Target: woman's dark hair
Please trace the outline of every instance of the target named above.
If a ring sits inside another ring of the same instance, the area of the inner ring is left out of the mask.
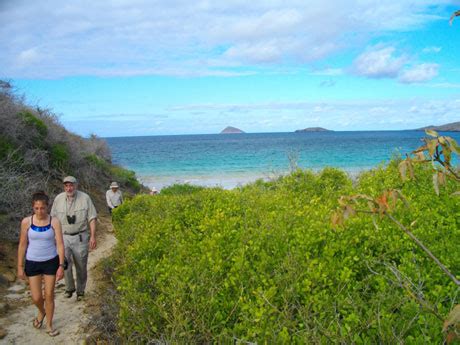
[[[32,196],[32,207],[36,201],[40,201],[44,202],[48,207],[49,203],[49,198],[45,192],[43,191],[37,191],[39,192],[35,192]]]

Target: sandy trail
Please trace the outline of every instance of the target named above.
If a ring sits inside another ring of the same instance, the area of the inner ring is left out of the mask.
[[[89,316],[84,311],[87,301],[96,291],[94,268],[101,259],[108,256],[116,243],[115,237],[112,231],[112,226],[109,218],[102,218],[98,223],[98,245],[96,249],[90,252],[88,263],[88,279],[85,300],[77,302],[75,293],[71,300],[64,297],[65,284],[64,286],[64,279],[57,283],[55,303],[55,314],[53,322],[55,328],[59,330],[60,334],[53,338],[46,334],[45,322],[40,330],[33,328],[32,321],[37,314],[37,310],[35,306],[31,304],[30,293],[27,284],[23,281],[18,281],[8,289],[8,294],[4,297],[8,303],[13,306],[19,303],[23,304],[28,302],[28,306],[20,307],[13,311],[7,316],[0,319],[0,322],[7,333],[6,337],[0,340],[0,344],[84,344],[88,335],[84,330],[89,321]]]

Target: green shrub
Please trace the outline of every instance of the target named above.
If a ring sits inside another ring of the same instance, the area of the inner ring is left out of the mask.
[[[162,195],[182,195],[194,193],[200,191],[201,191],[206,188],[205,187],[188,184],[173,184],[173,185],[166,187],[161,190]]]
[[[90,154],[85,157],[88,163],[89,163],[101,171],[109,174],[110,179],[127,186],[131,188],[136,193],[141,190],[142,186],[137,179],[134,171],[128,170],[119,166],[113,165],[105,160],[94,154]]]
[[[136,193],[140,191],[142,186],[136,178],[135,172],[118,166],[111,165],[110,168],[110,174],[112,175],[113,179],[126,185],[133,189]]]
[[[94,154],[90,154],[86,156],[85,157],[86,161],[99,169],[104,170],[109,169],[109,163],[108,163],[103,159]]]
[[[61,143],[57,143],[52,146],[50,150],[51,160],[51,165],[55,168],[62,170],[68,169],[70,153],[66,145]]]
[[[23,110],[20,114],[21,115],[23,120],[27,127],[28,126],[36,130],[38,134],[42,139],[46,137],[48,132],[48,129],[45,123],[31,112],[31,111],[27,110]]]
[[[138,191],[141,187],[135,177],[133,172],[125,172],[119,167],[112,169],[110,151],[106,142],[94,135],[86,139],[68,131],[58,122],[58,117],[49,110],[30,107],[23,102],[23,97],[14,95],[11,84],[0,80],[0,192],[2,196],[0,203],[0,212],[5,212],[9,218],[0,217],[0,240],[9,239],[17,242],[18,229],[17,225],[24,216],[30,212],[30,194],[37,190],[44,190],[52,196],[61,192],[61,179],[64,174],[72,174],[78,178],[83,189],[91,193],[93,198],[106,192],[108,183],[121,177],[126,197],[134,191]]]
[[[0,137],[0,158],[1,160],[6,159],[9,155],[14,153],[16,148],[11,142],[11,141],[4,137]]]
[[[358,217],[349,220],[344,229],[331,229],[330,217],[340,195],[362,193],[378,195],[382,188],[394,187],[394,165],[387,168],[380,168],[363,175],[355,189],[345,174],[335,169],[326,169],[318,174],[298,170],[290,175],[268,183],[261,182],[231,191],[216,189],[188,190],[181,186],[172,188],[172,193],[162,193],[157,197],[137,197],[118,208],[114,222],[119,243],[117,251],[122,257],[116,271],[116,282],[120,297],[119,325],[121,333],[140,342],[201,343],[223,343],[246,342],[271,343],[439,343],[443,341],[442,322],[433,312],[420,306],[415,296],[426,300],[427,305],[434,305],[438,315],[446,315],[452,306],[458,302],[458,289],[400,230],[384,219],[378,222],[379,230],[375,228],[371,217]],[[438,199],[432,197],[431,172],[419,166],[417,182],[398,183],[412,207],[407,211],[401,204],[394,214],[406,224],[417,219],[414,231],[453,272],[460,272],[460,257],[456,255],[460,242],[460,204],[450,195],[457,186],[449,184]]]

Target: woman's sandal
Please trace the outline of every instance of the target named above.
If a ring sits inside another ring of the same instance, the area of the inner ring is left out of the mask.
[[[46,332],[50,337],[54,337],[60,334],[59,330],[55,329],[51,329],[53,330],[47,330]]]
[[[40,320],[39,321],[38,317],[35,317],[33,321],[33,327],[37,329],[40,329],[42,327],[44,319],[45,319],[46,314],[44,314],[42,319]]]

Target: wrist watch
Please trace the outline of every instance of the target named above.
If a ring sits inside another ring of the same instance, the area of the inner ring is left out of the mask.
[[[66,266],[63,264],[59,264],[59,268],[60,267],[64,268]]]

